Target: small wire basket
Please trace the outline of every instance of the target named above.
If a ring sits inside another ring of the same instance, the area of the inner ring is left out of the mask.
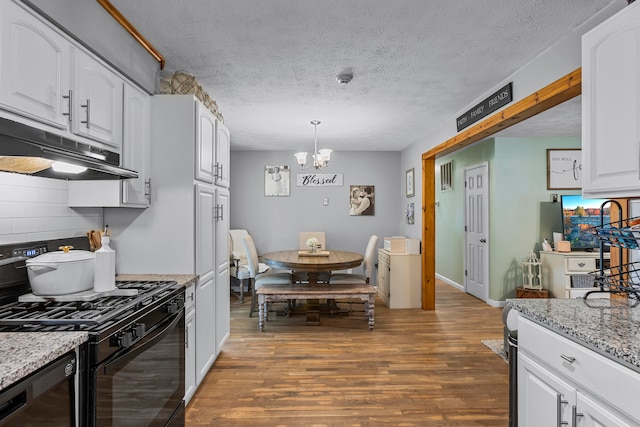
[[[616,266],[611,266],[601,275],[594,276],[594,287],[600,287],[600,289],[614,294],[623,294],[632,299],[640,299],[640,262],[633,262]]]

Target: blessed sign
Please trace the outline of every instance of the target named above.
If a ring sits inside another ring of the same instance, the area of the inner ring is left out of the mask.
[[[297,174],[297,186],[309,187],[314,186],[322,187],[331,186],[343,186],[343,174]]]
[[[458,132],[485,117],[505,105],[512,101],[512,84],[511,82],[472,108],[456,119],[457,130]]]

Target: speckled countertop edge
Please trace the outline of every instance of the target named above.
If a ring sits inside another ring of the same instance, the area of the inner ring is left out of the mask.
[[[196,281],[198,277],[197,275],[185,274],[120,274],[116,276],[116,281],[176,281],[180,285],[185,287]]]
[[[519,311],[526,317],[600,353],[613,360],[640,372],[640,305],[638,301],[621,298],[611,299],[511,299],[506,301],[510,306]]]
[[[0,390],[16,382],[39,369],[57,358],[74,349],[87,341],[88,334],[84,332],[5,332],[0,334]]]
[[[87,341],[88,332],[0,332],[0,390],[20,380],[64,354],[75,349]],[[186,287],[198,280],[198,275],[176,274],[128,274],[115,277],[119,281],[175,281],[180,285]]]

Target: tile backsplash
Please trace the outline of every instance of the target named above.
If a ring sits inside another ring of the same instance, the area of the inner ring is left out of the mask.
[[[88,230],[103,228],[103,208],[71,208],[67,206],[68,198],[68,190],[67,181],[10,173],[0,172],[0,244],[3,244],[70,237],[84,236]]]

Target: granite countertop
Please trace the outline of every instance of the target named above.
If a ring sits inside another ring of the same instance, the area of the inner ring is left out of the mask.
[[[86,342],[88,336],[87,332],[2,332],[0,336],[0,390],[16,382],[68,352]]]
[[[70,332],[0,332],[0,390],[16,382],[64,354],[83,344],[88,338],[88,332],[68,331]],[[198,275],[176,274],[130,274],[128,275],[119,275],[115,278],[119,281],[174,281],[185,287],[197,281]]]
[[[116,281],[176,281],[180,285],[186,287],[193,283],[197,280],[198,276],[190,274],[120,274],[116,276]]]
[[[520,312],[526,317],[587,347],[615,361],[640,372],[640,301],[623,298],[611,299],[511,299],[507,301],[510,306]]]

